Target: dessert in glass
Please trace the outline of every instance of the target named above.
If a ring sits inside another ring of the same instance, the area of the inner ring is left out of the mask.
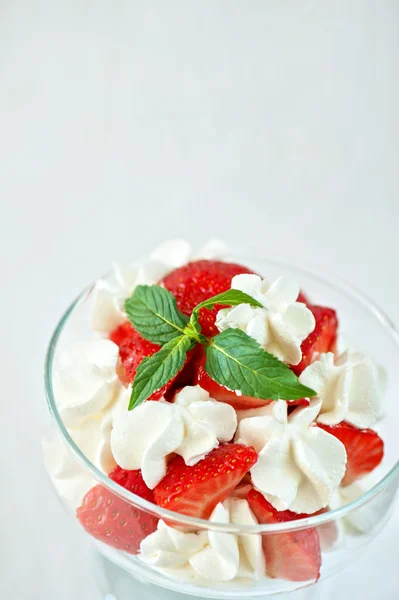
[[[146,259],[129,266],[115,265],[113,271],[83,292],[64,314],[51,339],[46,360],[46,392],[52,421],[42,440],[45,462],[59,499],[102,555],[131,574],[132,591],[138,579],[179,593],[211,598],[248,598],[284,594],[315,584],[347,567],[389,519],[399,479],[396,435],[399,419],[393,408],[399,383],[399,338],[389,320],[366,296],[321,270],[263,258],[263,252],[229,251],[220,241],[212,241],[195,255],[186,241],[178,240],[164,244]]]

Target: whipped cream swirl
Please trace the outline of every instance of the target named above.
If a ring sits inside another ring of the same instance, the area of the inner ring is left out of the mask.
[[[346,530],[351,533],[368,533],[377,526],[381,526],[381,515],[386,515],[389,509],[390,499],[386,494],[380,494],[374,497],[372,501],[364,504],[356,509],[353,509],[342,518],[335,521],[341,538],[343,532]],[[355,501],[378,483],[379,478],[374,471],[361,478],[349,485],[339,487],[331,500],[330,505],[330,509],[336,509]]]
[[[185,533],[168,526],[163,521],[159,521],[157,530],[142,541],[141,546],[141,559],[146,562],[177,577],[185,579],[202,578],[209,581],[230,581],[237,577],[260,577],[264,572],[264,559],[260,535],[238,536],[209,530],[195,533]],[[250,510],[246,500],[231,499],[217,505],[210,518],[209,522],[245,524],[254,524],[258,523]]]
[[[167,525],[163,520],[159,520],[157,530],[142,540],[140,547],[141,557],[144,561],[151,565],[162,569],[182,567],[189,563],[191,557],[204,548],[208,542],[208,536],[206,531],[194,533],[187,533],[174,528]]]
[[[222,442],[230,441],[234,435],[237,425],[236,413],[231,406],[211,399],[208,393],[199,386],[186,386],[176,395],[173,403],[162,401],[147,401],[133,410],[122,413],[115,419],[111,437],[111,448],[116,461],[124,469],[141,469],[144,481],[152,490],[165,475],[167,458],[173,452],[182,456],[188,466],[194,465]]]
[[[83,419],[101,412],[114,401],[121,389],[121,385],[116,372],[119,351],[117,345],[107,339],[100,339],[78,343],[66,349],[60,356],[57,362],[54,374],[54,393],[59,410],[65,424],[69,427],[77,427]]]
[[[358,352],[347,352],[336,358],[332,353],[321,354],[318,359],[305,369],[300,376],[300,382],[316,391],[321,402],[321,409],[317,421],[327,425],[334,425],[344,420],[353,425],[360,428],[367,428],[374,424],[378,417],[381,409],[380,405],[379,382],[378,371],[372,361],[363,354]]]
[[[220,310],[217,316],[216,325],[221,332],[229,328],[239,328],[255,339],[266,350],[281,360],[293,365],[298,364],[302,359],[301,344],[315,328],[315,320],[311,311],[302,303],[296,302],[300,289],[297,283],[282,276],[270,285],[258,276],[250,274],[242,274],[233,277],[231,287],[244,292],[258,300],[265,308],[255,308],[245,304]]]
[[[42,448],[44,461],[48,474],[60,498],[64,501],[75,511],[82,503],[82,499],[89,490],[91,488],[96,485],[96,481],[75,459],[72,454],[54,431],[48,431],[42,438]],[[94,462],[99,442],[101,443],[98,427],[86,427],[76,430],[69,430],[69,433],[75,443],[87,457],[90,460]]]
[[[217,532],[210,529],[208,532],[208,542],[207,546],[191,557],[189,562],[198,574],[208,580],[225,581],[231,581],[237,574],[240,560],[237,536],[230,534]],[[228,506],[220,503],[215,508],[210,518],[210,522],[230,524],[230,514]]]
[[[107,474],[117,465],[111,450],[110,441],[113,421],[118,414],[125,411],[129,401],[131,390],[121,387],[120,393],[116,397],[114,401],[101,412],[96,413],[78,421],[74,427],[69,427],[68,432],[81,451],[98,469]],[[97,482],[75,459],[72,454],[52,430],[43,436],[42,443],[45,464],[50,477],[59,495],[74,509],[81,505],[83,497]]]
[[[258,534],[245,534],[238,536],[238,540],[240,555],[240,572],[244,576],[247,569],[252,573],[255,579],[259,579],[265,575],[265,559],[262,546],[262,536]],[[231,523],[238,525],[255,525],[259,523],[252,512],[246,499],[234,498],[230,498],[229,502],[230,516]]]
[[[308,407],[298,408],[288,415],[286,402],[279,400],[261,408],[243,412],[240,416],[240,421],[236,436],[236,442],[254,446],[258,454],[258,460],[251,470],[253,484],[277,510],[290,510],[294,512],[311,514],[327,506],[345,473],[346,463],[346,453],[344,445],[335,437],[316,426],[313,422],[319,413],[321,402],[312,400]]]

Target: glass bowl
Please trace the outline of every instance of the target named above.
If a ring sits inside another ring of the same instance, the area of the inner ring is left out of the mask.
[[[391,513],[399,480],[399,464],[397,460],[399,415],[396,409],[399,384],[399,337],[390,321],[370,299],[347,283],[315,266],[297,267],[285,262],[262,258],[264,251],[237,251],[231,259],[249,266],[269,280],[285,275],[295,279],[314,304],[331,306],[337,310],[340,323],[340,336],[344,345],[363,351],[383,367],[387,376],[384,391],[383,414],[374,428],[385,441],[385,455],[383,461],[363,487],[350,494],[334,510],[296,521],[265,525],[241,526],[210,522],[181,515],[161,508],[131,493],[108,478],[86,455],[85,441],[66,428],[60,416],[53,387],[53,369],[61,350],[72,343],[90,339],[89,313],[93,286],[89,287],[72,303],[59,322],[49,344],[45,368],[45,387],[51,421],[42,438],[46,465],[57,494],[72,519],[80,526],[75,511],[87,490],[98,483],[127,504],[133,516],[148,513],[154,517],[191,530],[238,536],[240,543],[248,536],[262,536],[262,540],[294,540],[304,530],[315,530],[319,536],[322,552],[321,581],[349,566],[386,523]],[[180,593],[206,598],[235,599],[262,597],[287,593],[313,585],[314,581],[293,581],[264,577],[254,580],[246,577],[244,567],[243,576],[229,582],[217,583],[196,578],[191,572],[186,572],[178,578],[175,571],[160,570],[144,562],[138,557],[100,542],[85,533],[102,555],[130,575],[133,593],[137,580]],[[63,455],[63,466],[61,470],[58,460]],[[101,425],[93,423],[93,430]],[[305,590],[300,597],[308,597]],[[106,279],[113,280],[110,274]]]

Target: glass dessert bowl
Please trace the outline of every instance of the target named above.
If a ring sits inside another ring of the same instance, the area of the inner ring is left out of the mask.
[[[46,392],[52,421],[43,438],[45,462],[59,499],[101,554],[131,574],[133,590],[135,578],[181,593],[212,598],[264,597],[298,590],[331,576],[350,564],[389,519],[399,481],[396,435],[399,419],[394,409],[399,381],[399,338],[386,316],[364,295],[319,269],[262,258],[262,252],[237,251],[222,260],[239,262],[272,282],[280,276],[296,280],[313,305],[333,307],[339,316],[338,351],[332,338],[321,356],[314,354],[311,365],[315,365],[327,350],[340,354],[349,347],[359,349],[384,368],[372,372],[383,402],[372,407],[374,435],[365,431],[373,398],[361,382],[370,382],[370,372],[360,360],[358,370],[338,379],[340,364],[332,366],[325,358],[318,372],[298,377],[308,388],[333,371],[336,377],[327,390],[321,409],[317,404],[319,395],[302,403],[300,398],[274,401],[264,406],[244,402],[247,396],[239,391],[230,405],[231,385],[226,400],[215,399],[213,380],[209,383],[201,357],[192,357],[196,373],[201,370],[202,376],[178,382],[164,401],[138,403],[128,416],[125,412],[131,392],[120,383],[120,379],[127,385],[126,368],[111,369],[100,351],[89,367],[78,362],[92,352],[83,344],[94,337],[90,322],[104,330],[96,335],[98,340],[116,331],[126,317],[118,317],[121,305],[115,298],[131,296],[132,290],[121,292],[121,282],[130,281],[130,286],[158,282],[164,275],[158,261],[171,251],[170,247],[146,263],[145,274],[119,268],[113,273],[83,292],[62,317],[50,342],[46,363]],[[183,505],[187,488],[196,490],[193,504],[211,503],[206,518],[197,518],[195,506],[184,513],[169,509]],[[274,438],[276,463],[281,459],[281,480],[289,483],[288,489],[276,482],[262,450]],[[186,439],[173,440],[181,420],[188,431],[206,422],[206,433]],[[339,386],[358,395],[342,417],[342,402],[332,400]],[[215,501],[209,479],[214,477],[230,490]],[[317,465],[313,456],[298,456],[315,448],[315,429],[330,437],[317,441]],[[182,245],[172,246],[171,270],[179,265]],[[281,439],[289,426],[291,445],[286,454],[278,444]],[[339,436],[347,449],[347,471],[341,459]],[[204,252],[207,259],[219,258],[220,247]],[[60,382],[59,369],[79,373]],[[77,343],[80,349],[77,358],[67,353]],[[351,421],[336,438],[334,428]],[[204,385],[209,397],[202,398],[197,384]],[[355,429],[363,434],[348,446]],[[293,466],[280,458],[295,455]],[[163,427],[168,421],[171,431],[165,437]],[[260,473],[254,469],[256,463],[266,465]],[[128,437],[134,456],[124,442]],[[230,308],[222,317],[231,319]],[[350,476],[348,464],[356,466]],[[356,360],[341,359],[357,366]],[[162,431],[162,436],[154,437],[154,431]],[[67,398],[78,398],[72,405]]]

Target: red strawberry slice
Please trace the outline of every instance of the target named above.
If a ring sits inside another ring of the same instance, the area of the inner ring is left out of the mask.
[[[298,407],[304,407],[309,406],[310,402],[311,401],[307,398],[303,398],[294,400],[289,400],[287,401],[288,407],[288,414],[290,414]]]
[[[157,486],[154,491],[155,500],[158,505],[173,511],[198,518],[208,519],[216,505],[226,499],[245,475],[257,461],[257,454],[253,448],[237,444],[229,444],[220,446],[212,451],[202,460],[193,466],[186,466],[184,460],[179,456],[175,458],[169,463],[166,475]]]
[[[337,335],[338,321],[336,311],[330,308],[313,305],[307,305],[315,317],[316,323],[315,328],[311,334],[305,339],[301,346],[302,354],[302,359],[299,364],[291,367],[294,372],[299,375],[312,361],[314,354],[334,351],[336,342]]]
[[[341,485],[348,485],[360,477],[369,473],[379,465],[382,460],[384,453],[384,442],[375,431],[368,429],[359,429],[345,422],[342,422],[334,426],[318,425],[323,429],[337,438],[344,444],[347,454],[347,459],[346,472]]]
[[[143,359],[156,353],[161,347],[143,338],[133,327],[128,321],[120,326],[111,333],[110,339],[119,345],[119,350],[120,364],[118,367],[118,373],[121,380],[125,385],[133,381],[138,367]],[[158,390],[149,398],[152,400],[158,400],[169,390],[182,372],[181,371],[159,390]],[[187,356],[186,364],[190,361],[190,356]]]
[[[241,499],[247,499],[247,497],[250,491],[254,489],[252,484],[250,481],[246,481],[246,480],[247,475],[233,491],[232,493],[232,497],[233,497]]]
[[[310,528],[293,532],[285,532],[277,534],[262,534],[262,540],[267,572],[270,577],[296,581],[318,580],[320,575],[321,557],[319,537],[316,528]],[[279,512],[256,490],[251,490],[248,495],[247,499],[250,507],[259,523],[280,523],[296,520],[309,515],[299,515],[287,510]]]
[[[89,534],[108,545],[131,554],[137,554],[142,540],[157,528],[158,519],[123,500],[102,485],[96,485],[86,494],[81,505],[77,510],[77,517],[84,528]],[[108,476],[126,489],[149,501],[154,502],[153,492],[147,487],[142,478],[140,470],[126,471],[117,466]]]
[[[128,321],[125,322],[112,331],[108,338],[120,347],[121,343],[127,338],[133,336],[135,332],[132,324]]]
[[[189,317],[196,306],[207,299],[230,289],[232,279],[235,275],[252,273],[249,269],[241,265],[219,261],[197,260],[173,271],[162,280],[161,284],[175,296],[178,308]],[[217,313],[224,306],[216,305],[212,310],[202,309],[199,315],[199,321],[204,335],[213,336],[219,333],[215,325]]]
[[[305,304],[309,304],[309,300],[306,295],[302,292],[300,290],[299,296],[298,294],[297,302],[303,303]]]
[[[165,400],[172,401],[176,393],[186,386],[191,386],[195,385],[196,374],[198,369],[198,365],[204,354],[204,347],[199,344],[188,353],[186,362],[183,368],[174,380],[172,385],[165,394]]]
[[[273,401],[269,400],[265,400],[254,397],[242,395],[240,396],[233,391],[219,384],[212,379],[205,370],[205,358],[203,358],[199,364],[195,380],[195,384],[199,385],[209,393],[212,398],[230,405],[236,410],[248,410],[262,407]],[[306,399],[295,400],[289,401],[289,406],[308,405],[309,401]]]

